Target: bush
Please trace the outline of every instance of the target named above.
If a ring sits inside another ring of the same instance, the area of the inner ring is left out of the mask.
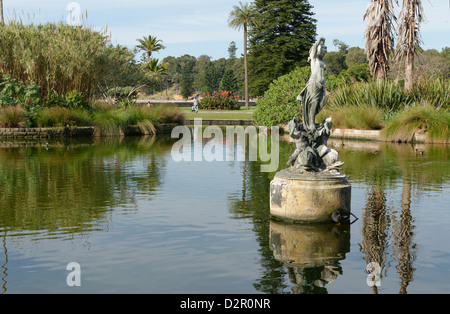
[[[71,109],[57,106],[49,108],[46,108],[40,111],[36,120],[37,127],[54,127],[75,126],[84,126],[91,125],[92,120],[89,114],[86,110],[80,109]]]
[[[84,97],[81,92],[77,91],[78,90],[75,90],[68,92],[65,98],[65,104],[66,104],[68,108],[75,109],[90,109],[89,104],[89,103]]]
[[[254,120],[260,125],[264,125],[268,127],[282,124],[287,122],[295,116],[301,122],[301,117],[299,103],[297,97],[308,81],[310,76],[310,67],[302,67],[296,69],[290,73],[279,78],[272,83],[262,99],[257,100],[257,107],[253,115]]]
[[[8,106],[4,108],[0,109],[0,126],[9,128],[20,127],[24,125],[25,124],[26,116],[25,117],[26,111],[19,105],[15,105],[17,106]]]
[[[427,103],[419,104],[414,103],[413,105],[407,107],[403,110],[396,113],[386,122],[386,126],[383,131],[384,136],[391,139],[393,141],[410,141],[415,133],[426,133],[429,140],[434,141],[439,140],[449,142],[450,112],[446,110],[440,110]]]
[[[40,96],[39,91],[39,86],[35,82],[31,81],[26,85],[22,82],[17,80],[9,74],[5,74],[1,79],[0,84],[0,106],[9,106],[19,104],[26,108],[30,108],[36,105],[38,105]]]
[[[238,101],[238,97],[236,96],[234,92],[226,91],[216,91],[210,95],[209,93],[202,98],[199,103],[199,109],[210,110],[239,110],[240,108]]]
[[[329,99],[329,104],[335,106],[344,106],[348,105],[363,106],[377,106],[385,110],[392,111],[397,111],[414,103],[421,103],[425,102],[437,108],[450,109],[450,81],[438,80],[416,84],[411,92],[406,92],[402,84],[387,80],[383,81],[374,81],[366,83],[357,83],[350,85],[345,85],[335,91]]]
[[[332,116],[333,127],[354,129],[377,130],[383,129],[384,125],[383,120],[385,115],[385,111],[378,107],[372,106],[353,106],[333,107],[327,107],[318,114],[315,121],[321,122],[326,118]]]
[[[164,105],[152,107],[134,105],[126,108],[107,110],[106,108],[95,113],[93,120],[95,136],[110,136],[125,135],[126,130],[126,126],[133,125],[138,126],[142,134],[155,134],[158,125],[162,123],[182,123],[184,120],[184,114],[177,106],[166,106]]]

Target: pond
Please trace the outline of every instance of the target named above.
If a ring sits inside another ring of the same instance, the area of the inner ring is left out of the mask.
[[[75,293],[232,294],[354,293],[358,294],[425,293],[450,293],[450,220],[449,147],[335,140],[331,144],[339,153],[344,164],[341,172],[347,175],[352,186],[351,208],[355,217],[350,225],[294,225],[272,220],[269,211],[269,186],[275,172],[261,172],[261,161],[174,161],[171,150],[176,140],[167,135],[155,137],[136,137],[93,139],[76,139],[43,143],[0,142],[0,292],[5,293]],[[282,139],[279,146],[280,156],[279,169],[283,169],[293,148],[292,144]]]

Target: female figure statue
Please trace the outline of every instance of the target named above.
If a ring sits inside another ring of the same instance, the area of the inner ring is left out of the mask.
[[[310,56],[307,60],[311,62],[311,75],[306,87],[302,90],[297,98],[299,100],[302,107],[302,114],[303,126],[305,130],[313,134],[314,134],[316,129],[315,122],[315,116],[323,109],[325,102],[325,77],[324,73],[326,66],[325,62],[323,61],[323,57],[327,51],[324,38],[319,38],[310,50]]]

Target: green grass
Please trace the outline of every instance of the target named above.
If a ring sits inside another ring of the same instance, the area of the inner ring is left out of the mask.
[[[253,111],[257,108],[253,106],[248,109],[241,107],[240,110],[201,110],[197,113],[191,112],[191,107],[180,107],[181,111],[185,114],[185,118],[188,119],[200,118],[205,119],[215,119],[238,120],[249,120],[253,119]]]

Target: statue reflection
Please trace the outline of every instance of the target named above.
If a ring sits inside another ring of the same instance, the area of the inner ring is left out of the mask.
[[[306,294],[310,293],[319,294],[327,293],[326,285],[332,284],[338,276],[342,274],[342,268],[339,261],[345,259],[345,254],[350,251],[350,224],[338,225],[331,224],[313,225],[292,224],[275,221],[270,221],[270,247],[276,260],[283,262],[288,269],[289,276],[291,281],[294,285],[292,289],[293,293],[300,294]]]

